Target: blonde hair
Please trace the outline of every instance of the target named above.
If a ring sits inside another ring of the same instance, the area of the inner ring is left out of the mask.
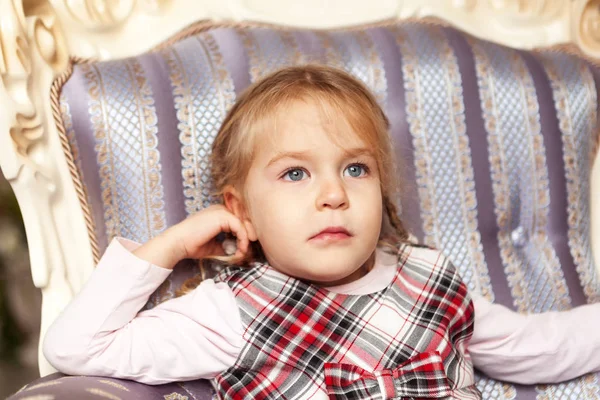
[[[273,134],[273,122],[277,113],[298,101],[312,101],[319,105],[325,117],[330,120],[332,115],[343,116],[352,129],[373,153],[379,171],[384,213],[379,244],[389,248],[397,248],[398,243],[407,242],[409,236],[397,214],[397,209],[392,199],[396,198],[399,190],[392,146],[389,134],[389,122],[373,94],[361,82],[342,70],[322,65],[304,65],[283,68],[248,87],[239,97],[225,118],[213,144],[211,159],[212,179],[217,195],[222,195],[226,186],[231,185],[239,189],[243,189],[246,176],[254,157],[259,139],[265,132]],[[260,245],[256,241],[244,262],[265,260]],[[184,283],[181,292],[185,293],[199,284],[201,277],[195,277]]]

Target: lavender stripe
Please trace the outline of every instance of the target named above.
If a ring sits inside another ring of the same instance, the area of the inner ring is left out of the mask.
[[[553,102],[553,93],[546,73],[539,63],[530,53],[520,52],[526,64],[532,78],[538,99],[546,99],[546,101],[539,101],[539,110],[541,131],[544,141],[546,152],[550,199],[547,230],[548,239],[552,245],[560,263],[573,305],[585,304],[586,301],[574,261],[571,255],[568,243],[568,234],[567,192],[561,135]]]
[[[317,63],[320,62],[324,62],[325,58],[325,49],[321,45],[321,41],[314,31],[305,30],[301,30],[294,34],[296,40],[298,45],[299,51],[307,57],[307,62],[313,62]]]
[[[249,60],[240,36],[234,29],[230,28],[213,29],[210,33],[217,44],[225,66],[234,84],[234,90],[237,97],[243,90],[249,86],[251,82],[249,73],[250,69]]]
[[[89,99],[88,92],[83,73],[80,67],[75,65],[71,78],[67,81],[62,90],[71,110],[73,128],[77,135],[75,135],[80,152],[81,167],[86,180],[84,183],[89,197],[93,203],[93,207],[91,207],[92,217],[95,222],[95,234],[97,239],[100,255],[104,252],[108,244],[106,228],[104,221],[104,212],[101,191],[101,182],[95,148],[95,139],[88,110]]]
[[[390,133],[395,150],[395,155],[399,171],[400,189],[401,219],[410,233],[416,236],[420,243],[424,241],[423,222],[421,218],[414,158],[414,149],[407,122],[404,83],[402,72],[402,57],[397,44],[394,30],[381,28],[372,31],[371,35],[378,48],[384,68],[387,85],[387,100],[385,108],[385,112],[390,122]]]
[[[511,292],[504,271],[497,239],[498,229],[493,204],[494,204],[487,142],[476,76],[474,57],[471,49],[464,37],[454,29],[444,29],[445,33],[449,41],[450,46],[454,49],[462,79],[463,91],[463,98],[465,111],[466,133],[469,139],[475,183],[475,189],[478,207],[477,212],[477,220],[483,248],[493,289],[494,301],[509,307],[514,307]]]

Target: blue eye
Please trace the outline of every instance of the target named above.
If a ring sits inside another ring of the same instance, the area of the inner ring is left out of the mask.
[[[301,169],[298,168],[294,168],[289,170],[284,174],[284,178],[285,180],[294,181],[300,181],[304,178],[305,174],[305,172]]]
[[[367,172],[367,168],[365,165],[359,164],[351,164],[346,168],[345,173],[350,176],[353,177],[360,177],[366,174]]]

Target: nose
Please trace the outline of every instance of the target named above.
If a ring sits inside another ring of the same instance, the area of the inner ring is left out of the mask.
[[[322,182],[319,189],[319,193],[317,197],[317,209],[321,210],[329,208],[330,209],[344,209],[348,207],[349,201],[346,190],[342,181],[338,178],[331,178]]]

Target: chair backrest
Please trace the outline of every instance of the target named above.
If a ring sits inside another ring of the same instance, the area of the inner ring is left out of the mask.
[[[73,179],[81,184],[80,200],[85,214],[89,217],[90,236],[100,255],[115,235],[143,242],[219,199],[211,198],[210,167],[207,158],[220,123],[240,92],[251,83],[282,66],[312,62],[333,65],[352,73],[372,89],[389,117],[404,190],[398,200],[402,218],[418,240],[441,249],[454,262],[472,291],[524,313],[563,309],[600,299],[600,285],[590,242],[591,172],[596,151],[599,69],[581,57],[563,51],[520,51],[479,40],[451,28],[428,22],[396,22],[349,29],[325,30],[296,29],[246,24],[198,24],[154,50],[133,58],[104,62],[76,62],[70,75],[56,93],[67,158],[73,160]],[[557,386],[517,387],[481,377],[478,385],[489,399],[524,399],[559,391],[565,399],[574,394],[600,389],[596,377],[587,377]],[[147,307],[173,296],[174,290],[197,269],[195,263],[186,260],[153,296]]]

